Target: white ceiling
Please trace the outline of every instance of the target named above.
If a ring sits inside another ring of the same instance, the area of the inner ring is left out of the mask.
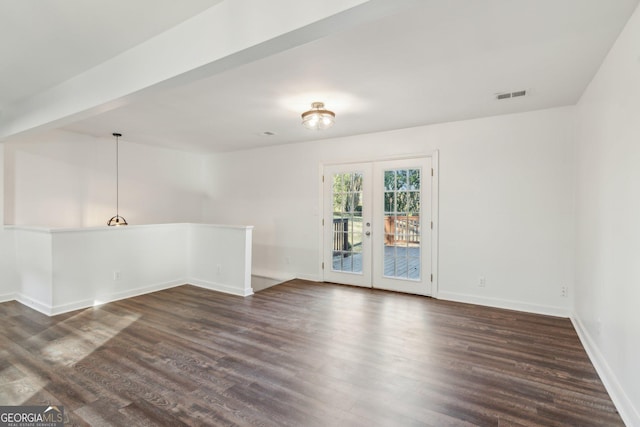
[[[218,3],[223,0],[191,0],[187,1],[159,0],[0,0],[0,111],[15,102],[62,82],[164,31]]]
[[[102,137],[119,130],[130,141],[204,152],[227,151],[364,133],[568,105],[576,103],[636,6],[639,0],[423,0],[418,6],[368,24],[358,26],[188,84],[136,98],[120,107],[65,126],[66,130]],[[336,126],[324,132],[309,132],[300,125],[300,114],[314,101],[322,101],[336,113]],[[118,45],[101,46],[91,59],[76,58],[77,52],[66,52],[69,61],[80,61],[84,67],[123,48],[136,40],[130,35]],[[56,39],[56,31],[96,38],[90,25],[65,22],[78,31],[63,30],[60,23],[50,25],[49,39]],[[56,80],[41,69],[23,77],[37,90]],[[495,93],[527,89],[527,97],[501,101],[495,101]],[[39,58],[41,50],[27,60],[15,58],[18,64],[42,62],[57,68],[54,57]],[[109,0],[108,4],[136,3],[157,4],[186,3],[154,0],[118,1]],[[170,23],[159,15],[156,27],[137,37],[143,38]],[[129,25],[153,19],[138,9]],[[25,88],[6,88],[6,81],[0,88],[14,98]],[[55,72],[63,76],[74,69],[70,67]],[[264,131],[274,132],[275,136],[263,136]],[[215,3],[199,1],[201,7]],[[82,4],[85,0],[64,1]],[[53,45],[60,52],[57,40]]]

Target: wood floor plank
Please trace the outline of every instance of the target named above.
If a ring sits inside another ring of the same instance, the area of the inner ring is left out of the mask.
[[[160,425],[281,426],[485,426],[508,427],[562,426],[623,426],[622,422],[568,319],[469,305],[383,291],[294,280],[246,298],[223,294],[188,285],[53,317],[43,315],[14,302],[0,304],[0,404],[55,403],[64,405],[71,425]]]

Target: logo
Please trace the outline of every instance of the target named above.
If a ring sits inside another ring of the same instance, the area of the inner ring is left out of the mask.
[[[64,410],[63,406],[55,405],[50,405],[46,406],[0,406],[0,427],[63,427],[64,423]]]

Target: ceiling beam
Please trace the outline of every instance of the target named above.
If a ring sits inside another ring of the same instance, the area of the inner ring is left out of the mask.
[[[14,104],[0,115],[0,140],[38,130],[53,129],[119,107],[141,96],[146,96],[163,89],[195,81],[312,41],[325,36],[387,15],[401,8],[418,3],[418,0],[284,0],[235,0],[222,2],[161,34],[111,59],[56,86]]]

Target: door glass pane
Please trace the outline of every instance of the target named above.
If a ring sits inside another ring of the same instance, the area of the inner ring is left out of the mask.
[[[393,277],[397,276],[395,274],[395,257],[391,256],[390,257],[386,251],[389,247],[385,247],[384,266],[385,272],[385,276]]]
[[[407,190],[407,179],[408,171],[406,170],[397,170],[396,173],[396,190],[404,191]]]
[[[396,212],[403,212],[407,211],[408,192],[400,191],[396,193]]]
[[[354,200],[353,193],[348,193],[344,195],[345,203],[344,207],[345,205],[344,212],[347,213],[352,213],[354,210]]]
[[[384,171],[384,185],[385,189],[384,200],[384,277],[411,280],[420,280],[421,275],[420,268],[420,218],[421,206],[420,193],[421,169],[396,169]]]
[[[407,199],[406,210],[410,216],[419,215],[420,211],[420,193],[416,191],[407,193]]]
[[[386,191],[394,190],[395,188],[395,171],[391,170],[387,171],[385,171],[384,176],[384,187]]]
[[[395,212],[395,192],[391,191],[393,192],[385,192],[384,195],[384,204],[385,202],[384,211],[385,213],[390,212],[388,213]]]
[[[348,188],[351,186],[352,174],[348,173],[346,173],[341,175],[341,181],[343,188]]]
[[[334,194],[333,197],[333,206],[334,218],[336,215],[334,214],[338,213],[338,214],[342,212],[343,210],[343,195],[341,194]]]
[[[409,171],[409,190],[414,191],[419,190],[420,188],[420,170],[412,169],[410,170]]]
[[[408,261],[406,257],[401,257],[403,258],[396,258],[396,275],[395,273],[396,278],[407,278],[407,261]]]
[[[332,175],[332,191],[334,216],[333,221],[333,250],[332,271],[362,273],[362,244],[363,240],[362,229],[362,188],[363,174],[358,172],[336,174]]]
[[[406,258],[407,256],[407,247],[403,246],[397,246],[396,249],[396,256],[400,258]]]
[[[357,192],[361,192],[362,190],[363,175],[361,172],[357,172],[353,174],[353,190],[351,191]]]
[[[353,235],[352,244],[352,251],[358,253],[362,252],[363,236],[361,233],[355,233],[354,231]]]

